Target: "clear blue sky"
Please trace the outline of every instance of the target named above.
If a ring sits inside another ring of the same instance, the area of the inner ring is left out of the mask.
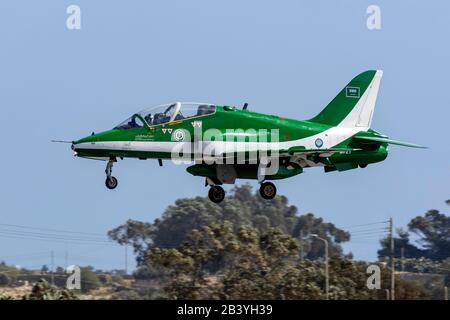
[[[126,160],[114,166],[114,175],[119,178],[119,188],[111,192],[104,187],[104,162],[73,158],[69,145],[49,143],[51,139],[74,139],[113,127],[134,112],[145,107],[173,101],[203,101],[220,104],[241,105],[247,101],[252,110],[306,120],[318,113],[353,76],[367,69],[384,69],[384,76],[373,122],[373,128],[394,138],[430,146],[428,151],[391,146],[388,160],[362,170],[325,174],[319,169],[312,169],[299,176],[276,183],[280,194],[285,194],[301,213],[311,212],[342,227],[385,220],[392,215],[397,226],[403,226],[413,217],[433,208],[449,212],[444,202],[449,196],[450,167],[449,128],[450,108],[449,69],[450,1],[221,1],[8,1],[0,2],[0,106],[2,113],[0,148],[1,152],[0,223],[105,234],[108,230],[130,219],[153,221],[177,198],[207,195],[203,180],[186,174],[184,167],[167,164],[161,169],[155,161]],[[8,237],[0,233],[0,260],[28,267],[37,267],[50,261],[50,250],[54,249],[56,264],[62,265],[65,251],[69,251],[69,263],[94,265],[99,268],[123,268],[124,248],[94,244],[61,243]],[[353,252],[358,259],[375,259],[378,246],[376,238],[351,241],[344,249]],[[383,29],[370,32],[366,27],[366,7],[374,3],[381,7]],[[82,12],[81,31],[69,31],[66,27],[66,7],[71,4],[80,5]]]

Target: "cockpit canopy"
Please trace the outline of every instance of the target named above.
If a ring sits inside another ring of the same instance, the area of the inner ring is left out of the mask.
[[[135,114],[114,128],[117,129],[124,129],[141,128],[146,124],[150,126],[167,123],[173,121],[187,119],[214,113],[216,109],[215,105],[204,103],[185,103],[177,102],[175,103],[162,105],[145,109]]]

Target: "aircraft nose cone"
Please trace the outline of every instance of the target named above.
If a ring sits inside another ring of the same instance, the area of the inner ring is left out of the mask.
[[[80,143],[79,140],[77,141],[72,141],[71,148],[72,152],[73,150],[73,155],[76,156],[78,156],[78,151],[79,151],[77,147],[78,144]]]

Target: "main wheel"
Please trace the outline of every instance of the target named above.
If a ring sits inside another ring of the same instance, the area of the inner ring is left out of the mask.
[[[263,183],[262,183],[259,190],[260,194],[264,199],[269,200],[274,198],[276,194],[276,188],[274,184],[270,182],[265,182]]]
[[[209,191],[208,194],[209,199],[213,202],[215,203],[219,203],[224,200],[225,196],[225,192],[223,188],[219,186],[212,186]]]
[[[105,181],[105,184],[108,189],[115,189],[117,187],[118,183],[117,179],[115,177],[111,176],[112,177],[107,177]]]

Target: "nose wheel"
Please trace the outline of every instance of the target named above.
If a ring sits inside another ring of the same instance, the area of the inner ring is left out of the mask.
[[[116,188],[118,184],[118,180],[113,176],[109,177],[107,177],[105,181],[105,184],[108,189],[112,189],[111,190]]]
[[[110,159],[107,164],[105,172],[106,173],[106,177],[105,184],[107,188],[111,190],[116,188],[118,184],[118,180],[113,176],[112,175],[112,171],[113,163],[117,161],[116,159]]]
[[[215,203],[219,203],[224,200],[225,196],[225,192],[223,188],[219,186],[215,185],[217,186],[213,186],[209,189],[208,196],[211,201]]]
[[[260,194],[264,199],[269,200],[274,198],[276,194],[277,190],[274,184],[270,182],[263,182],[261,185],[259,190]]]

